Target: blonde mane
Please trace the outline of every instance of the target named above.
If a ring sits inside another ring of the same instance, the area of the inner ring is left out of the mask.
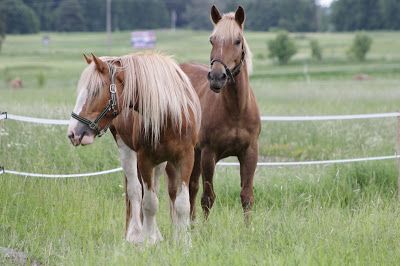
[[[221,19],[218,23],[214,25],[214,29],[211,35],[212,36],[220,40],[233,43],[240,35],[243,39],[243,48],[245,52],[245,61],[249,76],[252,72],[252,53],[244,36],[243,31],[235,20],[235,13],[231,12],[223,15]]]
[[[183,124],[187,125],[191,123],[191,115],[194,115],[196,130],[199,131],[201,120],[201,110],[198,97],[189,79],[176,62],[171,57],[156,53],[138,53],[117,57],[101,57],[101,59],[109,64],[119,61],[121,67],[116,71],[124,71],[124,87],[122,95],[122,106],[125,114],[131,103],[138,102],[138,111],[141,115],[141,119],[144,127],[144,135],[153,145],[157,145],[160,139],[160,135],[167,122],[170,121],[175,125],[178,132],[181,132]],[[89,92],[89,97],[95,97],[103,87],[104,83],[101,76],[95,69],[94,63],[91,63],[83,72],[80,80],[78,84],[78,88],[87,88]]]

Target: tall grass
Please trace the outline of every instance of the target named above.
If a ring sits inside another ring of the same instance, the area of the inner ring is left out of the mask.
[[[208,221],[203,221],[198,201],[199,218],[191,231],[193,246],[188,254],[172,242],[168,200],[164,178],[160,194],[160,206],[158,220],[165,241],[155,247],[140,248],[124,242],[124,194],[122,174],[75,179],[53,180],[0,175],[0,246],[7,247],[26,252],[48,265],[258,265],[396,265],[400,259],[400,211],[396,197],[396,167],[393,161],[340,165],[257,169],[255,180],[255,204],[250,227],[244,225],[240,201],[240,181],[238,168],[217,168],[215,179],[217,200]],[[398,33],[374,33],[374,45],[367,62],[363,64],[345,61],[345,48],[351,44],[351,34],[308,34],[302,39],[297,38],[299,53],[291,64],[285,67],[273,65],[264,55],[266,50],[265,41],[274,35],[264,33],[249,33],[247,37],[255,55],[255,73],[250,80],[263,115],[300,115],[368,113],[397,111],[400,98],[399,77]],[[67,119],[74,105],[76,81],[85,64],[81,57],[82,53],[94,52],[100,56],[108,53],[103,33],[51,34],[52,42],[48,50],[41,47],[41,35],[19,36],[7,36],[0,58],[0,109],[12,113],[39,117]],[[397,122],[392,119],[382,120],[285,123],[264,123],[260,140],[260,160],[280,161],[336,159],[394,154]],[[107,134],[88,147],[74,148],[68,143],[65,127],[36,125],[11,121],[0,121],[0,166],[21,171],[44,173],[75,173],[97,171],[119,166],[117,149],[111,136]],[[172,54],[180,61],[199,61],[207,64],[209,54],[208,33],[185,31],[170,32],[162,31],[158,33],[158,48]],[[130,52],[128,32],[115,33],[111,53],[116,55]],[[308,38],[318,39],[324,50],[323,62],[309,62]],[[7,81],[17,75],[23,79],[25,87],[21,90],[7,89]],[[361,82],[353,79],[353,74],[369,73],[371,80]],[[304,78],[303,67],[305,63],[309,64],[310,83]],[[38,78],[42,72],[46,79],[45,85],[38,90]],[[0,264],[11,263],[0,255]]]

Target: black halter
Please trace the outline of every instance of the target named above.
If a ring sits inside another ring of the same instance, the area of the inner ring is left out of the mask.
[[[107,124],[103,129],[100,129],[99,125],[99,121],[111,110],[114,117],[118,115],[118,108],[116,90],[115,79],[116,69],[112,64],[108,64],[109,70],[111,77],[111,83],[109,88],[110,94],[110,98],[107,105],[94,121],[92,121],[86,118],[82,117],[77,114],[73,112],[71,113],[71,117],[83,123],[96,132],[96,136],[101,137],[108,129],[111,123]]]
[[[244,60],[245,54],[244,50],[242,50],[242,53],[240,61],[234,68],[230,69],[228,67],[223,61],[217,58],[211,60],[210,64],[211,68],[215,62],[222,64],[225,69],[226,73],[228,77],[232,83],[236,83],[235,82],[234,76],[235,77],[239,74]]]

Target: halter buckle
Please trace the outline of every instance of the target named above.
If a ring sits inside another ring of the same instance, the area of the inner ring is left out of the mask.
[[[110,88],[109,89],[110,93],[116,93],[116,86],[113,82],[111,85],[110,83]]]
[[[91,123],[88,125],[90,129],[98,131],[97,130],[97,125],[96,124],[92,122],[93,123]]]

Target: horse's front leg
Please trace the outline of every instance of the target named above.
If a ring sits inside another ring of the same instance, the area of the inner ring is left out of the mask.
[[[155,244],[163,240],[162,236],[158,228],[156,221],[156,214],[158,210],[159,203],[153,178],[154,169],[154,165],[146,156],[139,152],[138,155],[138,167],[140,171],[143,182],[143,190],[144,190],[142,203],[143,221],[143,226],[139,242],[144,243],[151,244],[149,245]]]
[[[124,171],[125,177],[125,186],[126,208],[126,227],[125,236],[127,241],[130,242],[135,243],[139,242],[142,229],[141,214],[142,188],[141,184],[138,178],[137,167],[137,156],[136,152],[131,149],[120,139],[116,137],[117,142],[120,155],[120,159],[122,167]]]
[[[194,163],[192,171],[190,178],[189,185],[190,206],[190,210],[191,220],[194,221],[196,217],[196,198],[199,188],[199,180],[201,173],[201,150],[197,149],[194,150],[195,154]]]
[[[257,165],[258,157],[258,144],[257,142],[251,145],[238,157],[240,164],[241,187],[241,191],[240,195],[246,224],[250,222],[250,214],[254,203],[253,184],[254,176]]]
[[[201,157],[201,167],[202,173],[203,189],[203,193],[201,203],[204,213],[206,219],[207,219],[216,197],[214,192],[213,183],[213,177],[215,169],[216,161],[216,156],[214,152],[210,149],[206,147],[202,150]]]
[[[168,180],[168,190],[170,198],[170,210],[172,222],[174,226],[174,239],[178,242],[183,243],[187,247],[191,247],[191,240],[189,232],[190,220],[190,211],[189,188],[190,176],[192,171],[194,160],[194,149],[188,149],[181,159],[173,163],[169,162],[167,166]]]

